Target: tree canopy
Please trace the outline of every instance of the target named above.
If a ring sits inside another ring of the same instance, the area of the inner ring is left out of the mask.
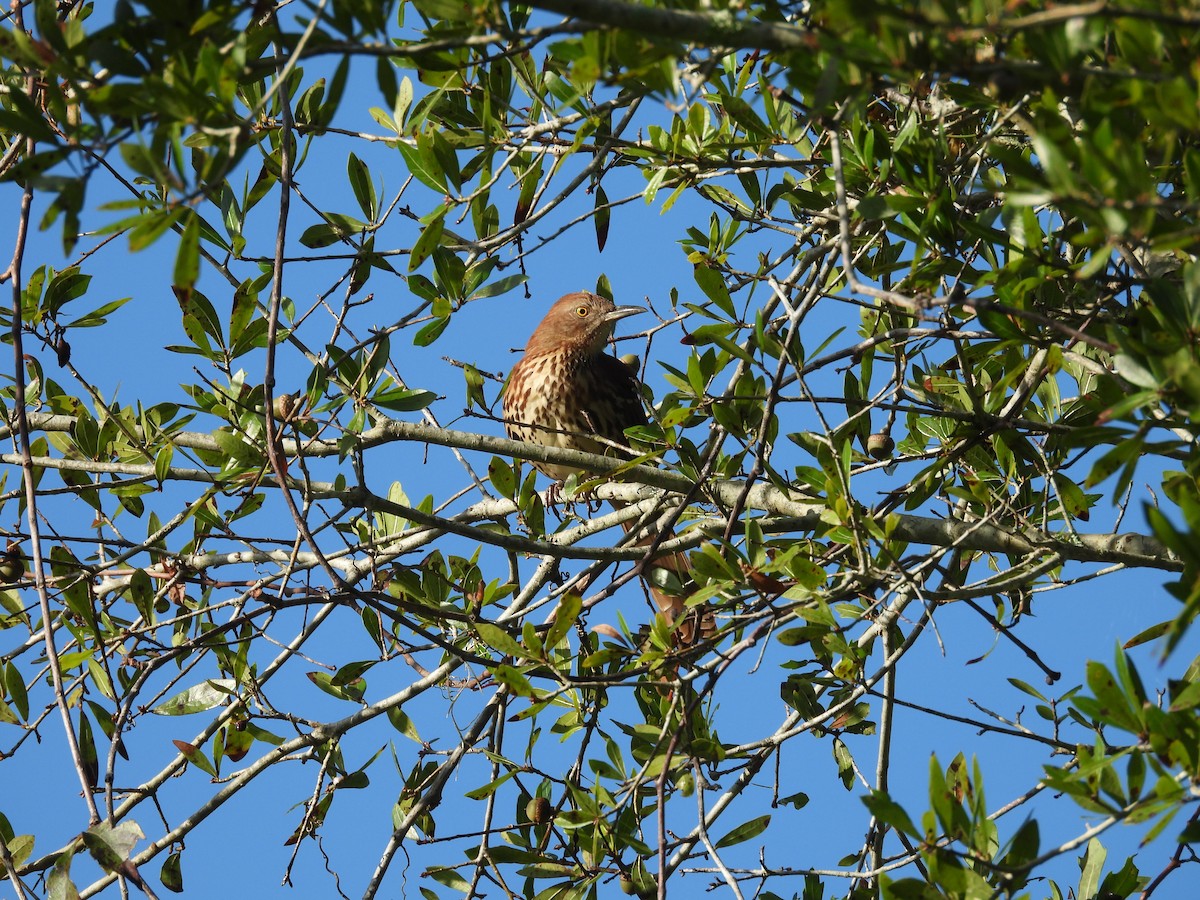
[[[534,0],[368,0],[240,3],[229,0],[14,0],[0,27],[0,190],[9,210],[5,377],[0,579],[0,857],[4,892],[56,898],[280,881],[320,895],[568,898],[658,896],[956,898],[1186,896],[1200,813],[1200,661],[1191,627],[1200,608],[1200,264],[1196,263],[1200,196],[1199,7],[1184,0],[808,0]],[[515,354],[552,299],[581,287],[648,309],[617,332],[645,387],[649,425],[628,431],[632,459],[506,440],[497,397]],[[690,642],[656,612],[638,578],[648,550],[624,536],[626,524],[687,555],[686,604],[712,614],[716,633]],[[581,467],[554,497],[530,460]],[[1094,612],[1102,594],[1120,611],[1111,623]]]

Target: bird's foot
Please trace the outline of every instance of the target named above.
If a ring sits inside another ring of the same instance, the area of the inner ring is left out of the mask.
[[[574,505],[574,498],[568,499],[564,497],[564,483],[560,481],[555,481],[546,489],[545,506],[552,511],[559,522],[565,521],[566,517],[573,512]]]
[[[546,491],[546,505],[551,508],[561,506],[563,513],[568,514],[573,513],[577,502],[582,502],[589,516],[599,511],[602,507],[602,501],[595,494],[594,490],[577,490],[569,497],[565,496],[565,484],[562,480],[551,484]]]

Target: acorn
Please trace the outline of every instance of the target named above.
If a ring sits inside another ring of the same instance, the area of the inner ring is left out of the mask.
[[[542,825],[549,821],[552,817],[552,808],[548,798],[538,796],[529,800],[525,809],[526,815],[529,820],[536,825]]]
[[[0,585],[11,586],[23,579],[25,572],[24,561],[17,542],[11,542],[5,552],[0,555]]]
[[[683,797],[690,797],[694,794],[695,788],[695,780],[693,774],[685,771],[676,778],[676,786]]]
[[[866,441],[866,451],[874,460],[883,460],[891,458],[895,447],[895,441],[885,432],[877,432],[869,435]]]
[[[296,398],[293,394],[287,393],[281,393],[274,398],[273,409],[274,418],[278,421],[286,423],[291,420],[296,410]]]
[[[651,898],[656,896],[657,892],[656,880],[652,874],[647,871],[640,860],[626,873],[621,873],[619,880],[619,887],[623,894],[630,896],[636,896],[640,898]]]

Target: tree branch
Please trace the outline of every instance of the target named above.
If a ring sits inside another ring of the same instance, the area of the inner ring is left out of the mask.
[[[798,26],[779,23],[739,19],[730,11],[696,12],[643,5],[612,0],[533,0],[529,5],[544,10],[574,17],[585,23],[638,32],[644,35],[726,47],[749,47],[766,50],[781,51],[812,49],[812,37],[808,31]]]

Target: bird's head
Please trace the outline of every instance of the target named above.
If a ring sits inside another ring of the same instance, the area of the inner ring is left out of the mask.
[[[620,319],[643,311],[641,306],[617,306],[607,298],[585,291],[565,295],[553,304],[531,337],[525,349],[526,355],[538,355],[567,348],[580,350],[590,355],[601,353],[605,344],[612,335],[615,323]]]

